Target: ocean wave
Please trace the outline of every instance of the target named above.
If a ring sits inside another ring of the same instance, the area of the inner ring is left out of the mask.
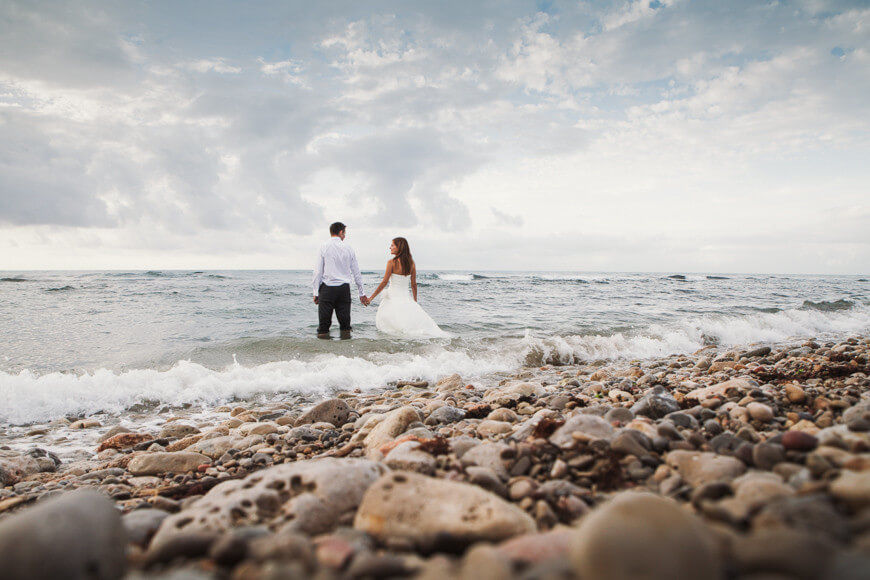
[[[469,282],[474,280],[476,275],[474,274],[468,274],[446,273],[439,273],[434,275],[438,279],[446,281],[465,281]]]
[[[724,276],[708,275],[707,274],[706,279],[711,280],[727,280],[731,278]]]
[[[737,316],[715,315],[688,318],[668,325],[655,325],[629,332],[619,332],[611,334],[594,334],[537,338],[527,335],[529,349],[526,355],[526,365],[567,364],[597,360],[624,359],[646,359],[693,352],[710,345],[726,348],[757,343],[776,344],[796,340],[829,336],[833,337],[870,332],[870,309],[861,308],[847,311],[829,311],[794,309]]]
[[[809,300],[805,300],[801,308],[804,309],[816,310],[828,312],[835,311],[849,310],[856,306],[854,302],[844,299],[839,299],[835,301],[824,301],[814,302]]]
[[[139,369],[116,372],[105,368],[82,374],[56,372],[41,374],[27,370],[15,374],[0,372],[0,422],[19,424],[46,421],[66,415],[87,415],[102,411],[118,414],[141,402],[153,401],[172,406],[192,405],[213,406],[240,399],[302,393],[314,397],[328,396],[338,390],[374,390],[400,379],[421,379],[433,381],[447,374],[459,373],[469,382],[493,373],[511,371],[524,365],[563,364],[600,360],[647,359],[694,352],[710,344],[722,349],[757,343],[778,344],[809,338],[839,337],[870,332],[870,307],[856,306],[846,310],[794,309],[738,315],[693,316],[669,323],[597,333],[545,336],[528,331],[522,336],[471,340],[455,339],[447,343],[405,344],[361,339],[347,342],[347,352],[322,354],[315,345],[305,351],[293,340],[278,338],[217,345],[218,353],[286,353],[299,359],[211,368],[185,358],[164,370]]]
[[[541,274],[537,275],[534,275],[530,278],[534,281],[555,282],[568,282],[572,283],[585,284],[589,283],[586,278],[575,275],[567,274]]]
[[[175,407],[186,405],[218,405],[235,400],[294,393],[325,397],[339,390],[370,390],[383,387],[393,381],[412,378],[434,381],[443,376],[457,372],[467,379],[517,367],[517,354],[497,349],[473,355],[463,351],[440,348],[423,354],[403,353],[374,353],[364,357],[321,355],[309,361],[294,360],[275,362],[249,367],[233,364],[221,370],[213,370],[194,362],[180,361],[168,370],[141,369],[122,372],[100,369],[86,374],[54,373],[40,375],[27,370],[14,374],[0,372],[0,422],[19,424],[42,422],[69,415],[82,416],[99,412],[120,413],[140,403],[157,402]]]
[[[69,285],[64,285],[66,286],[48,288],[47,287],[46,292],[61,292],[73,290],[75,289],[73,286]]]
[[[2,277],[4,278],[0,278],[0,282],[13,282],[11,283],[20,282],[28,282],[33,280],[31,280],[26,278],[18,277]]]

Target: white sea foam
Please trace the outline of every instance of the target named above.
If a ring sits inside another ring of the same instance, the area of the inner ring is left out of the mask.
[[[118,413],[138,403],[150,401],[176,406],[187,404],[219,404],[238,398],[285,393],[303,393],[321,397],[336,390],[380,388],[390,381],[419,377],[430,381],[454,372],[471,377],[513,368],[517,363],[517,355],[495,350],[476,356],[437,347],[427,354],[375,353],[365,358],[324,355],[309,361],[281,361],[250,367],[234,364],[223,370],[212,370],[193,362],[181,361],[168,370],[161,371],[149,369],[133,370],[117,373],[103,368],[87,374],[53,373],[38,375],[26,370],[16,374],[0,373],[0,421],[16,424],[45,421],[67,415],[84,415],[102,411]]]
[[[744,316],[709,316],[689,318],[671,325],[653,325],[635,333],[617,333],[610,335],[578,335],[563,337],[535,338],[527,334],[526,339],[532,352],[541,356],[541,361],[564,362],[624,358],[637,359],[661,357],[673,354],[689,353],[711,344],[724,348],[755,343],[768,343],[773,344],[811,337],[833,337],[870,332],[870,308],[858,307],[848,311],[828,312],[814,310],[794,309],[772,313],[761,313]]]
[[[475,278],[473,274],[439,273],[436,275],[438,279],[446,281],[471,281]]]
[[[310,360],[282,361],[248,367],[235,364],[221,370],[213,370],[192,362],[181,361],[168,370],[141,369],[117,373],[104,368],[88,374],[57,373],[39,374],[26,370],[16,374],[0,373],[0,422],[19,424],[46,421],[69,414],[84,415],[102,411],[118,414],[138,403],[149,401],[171,405],[216,405],[239,398],[297,393],[320,397],[338,390],[376,389],[392,381],[417,377],[431,381],[455,372],[472,381],[495,372],[512,370],[524,364],[541,364],[545,362],[575,362],[602,359],[655,358],[677,353],[689,353],[712,343],[724,348],[755,343],[780,343],[812,337],[837,337],[870,332],[870,309],[861,305],[849,310],[831,312],[803,309],[739,316],[712,316],[688,318],[673,324],[651,326],[637,331],[607,335],[537,336],[529,332],[524,338],[506,338],[484,346],[477,342],[471,351],[432,345],[419,352],[371,353],[363,357],[319,355]]]

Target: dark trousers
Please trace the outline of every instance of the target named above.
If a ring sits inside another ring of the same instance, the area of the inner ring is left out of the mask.
[[[338,286],[329,286],[325,284],[321,284],[319,288],[318,301],[319,324],[318,329],[318,334],[328,334],[332,321],[333,310],[334,311],[341,331],[351,331],[351,299],[350,284],[345,284]]]

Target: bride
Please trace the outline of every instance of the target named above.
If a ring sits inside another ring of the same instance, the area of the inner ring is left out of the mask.
[[[401,236],[392,240],[390,251],[394,257],[388,262],[383,279],[369,299],[370,303],[389,283],[376,315],[376,326],[379,331],[393,335],[415,338],[449,337],[417,303],[416,267],[411,255],[407,240]]]

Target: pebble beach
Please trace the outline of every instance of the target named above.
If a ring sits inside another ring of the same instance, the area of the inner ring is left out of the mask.
[[[870,574],[870,337],[855,335],[835,340],[805,340],[775,345],[711,346],[692,353],[655,358],[524,367],[478,382],[450,373],[431,381],[410,377],[371,391],[352,389],[320,401],[249,402],[215,407],[204,421],[201,414],[178,407],[138,426],[130,413],[124,426],[105,424],[96,416],[56,420],[41,430],[77,431],[91,450],[68,459],[41,447],[0,445],[0,576],[12,578],[451,578],[867,578]]]

